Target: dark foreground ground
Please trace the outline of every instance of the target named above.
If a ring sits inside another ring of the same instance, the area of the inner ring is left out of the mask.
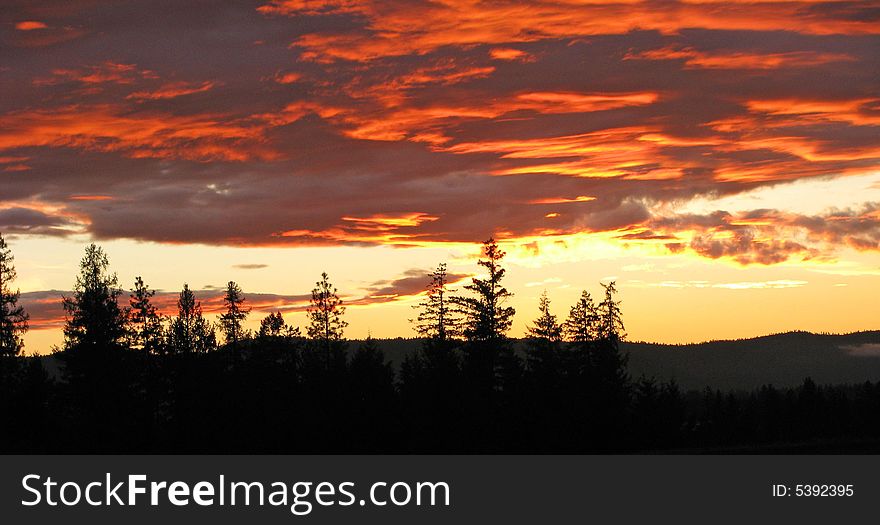
[[[0,446],[8,453],[517,453],[880,453],[880,331],[838,336],[792,333],[745,340],[674,346],[639,343],[596,344],[588,348],[560,348],[540,354],[518,340],[503,348],[467,346],[427,351],[420,340],[354,341],[329,348],[316,348],[312,342],[285,338],[258,339],[206,354],[155,356],[119,348],[59,353],[52,356],[3,362],[0,372]]]

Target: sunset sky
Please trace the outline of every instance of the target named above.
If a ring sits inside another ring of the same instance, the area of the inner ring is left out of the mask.
[[[14,252],[23,302],[32,316],[26,351],[43,352],[61,341],[60,294],[71,289],[84,246],[93,240],[104,247],[125,289],[140,275],[157,290],[168,314],[184,281],[198,291],[208,312],[218,308],[219,289],[230,279],[240,283],[253,307],[252,324],[277,307],[292,324],[304,325],[303,305],[320,273],[326,270],[349,306],[350,337],[414,335],[408,322],[432,267],[444,261],[459,282],[475,274],[479,242],[494,234],[507,252],[508,284],[518,311],[512,335],[520,336],[537,313],[537,298],[545,289],[561,317],[584,288],[598,296],[601,282],[617,280],[629,339],[674,342],[753,336],[796,329],[842,332],[880,327],[880,1],[658,1],[449,1],[290,0],[280,1],[10,1],[0,11],[0,229]]]

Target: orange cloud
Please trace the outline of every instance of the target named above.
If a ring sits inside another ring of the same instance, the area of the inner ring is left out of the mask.
[[[618,177],[647,180],[659,180],[681,177],[681,171],[686,165],[676,160],[664,157],[662,153],[663,140],[658,140],[657,130],[645,127],[626,127],[575,135],[523,140],[487,141],[475,143],[459,143],[445,149],[458,154],[494,152],[499,153],[502,159],[555,159],[574,158],[563,162],[517,164],[511,167],[499,167],[491,172],[495,175],[516,175],[546,173],[577,177],[596,178]]]
[[[334,227],[322,230],[310,230],[302,229],[279,232],[276,236],[284,238],[293,239],[302,244],[317,244],[340,243],[405,245],[411,245],[426,235],[415,232],[407,231],[406,229],[416,228],[425,223],[437,221],[439,217],[420,212],[410,212],[394,214],[376,214],[366,217],[355,217],[345,216],[341,218],[341,223]]]
[[[107,195],[74,195],[70,197],[70,200],[79,201],[102,201],[113,200],[114,197]]]
[[[425,3],[331,0],[327,1],[275,0],[258,9],[266,15],[302,16],[353,14],[365,21],[362,31],[343,33],[311,33],[298,38],[293,44],[302,49],[302,58],[322,62],[341,60],[369,61],[384,57],[428,53],[444,46],[462,46],[534,42],[542,40],[626,33],[635,30],[654,30],[670,36],[686,28],[757,31],[789,31],[808,34],[880,34],[880,25],[871,19],[835,16],[804,8],[810,2],[704,2],[592,1],[574,3],[545,0],[531,1],[525,10],[521,2],[510,0],[489,3],[476,1],[445,1]]]
[[[130,94],[125,98],[139,100],[158,100],[176,98],[182,96],[208,91],[216,85],[215,82],[207,81],[198,84],[193,84],[186,82],[174,82],[165,84],[153,91],[140,91]]]
[[[16,29],[22,31],[30,31],[34,30],[45,29],[48,27],[45,23],[38,21],[22,21],[15,25]]]
[[[345,125],[344,133],[351,138],[386,141],[411,140],[438,144],[448,141],[445,128],[461,120],[495,119],[516,111],[529,111],[541,114],[559,114],[595,112],[625,107],[647,105],[659,99],[657,93],[586,93],[564,92],[528,92],[516,94],[509,98],[500,98],[488,103],[448,105],[441,104],[418,107],[396,107],[362,111],[333,108],[316,109],[322,114]],[[310,105],[309,110],[316,111],[315,107]]]
[[[398,108],[408,103],[414,90],[434,85],[449,86],[467,81],[488,77],[495,71],[495,67],[459,61],[449,58],[445,58],[431,61],[424,65],[414,67],[392,76],[379,75],[375,76],[359,76],[343,87],[344,93],[355,100],[367,100],[384,108]]]
[[[557,204],[566,203],[587,202],[596,200],[596,197],[588,196],[576,196],[578,197],[570,198],[562,197],[556,198],[552,198],[536,199],[529,201],[529,204]],[[553,214],[557,216],[559,214]]]
[[[803,67],[817,67],[828,63],[855,60],[853,56],[837,53],[823,53],[807,51],[800,51],[780,53],[754,53],[732,52],[712,53],[700,51],[689,47],[681,48],[672,46],[638,53],[630,53],[625,56],[624,60],[684,60],[685,67],[691,69],[773,69]]]
[[[880,98],[863,98],[844,100],[813,100],[790,98],[785,99],[753,100],[746,101],[746,105],[750,111],[777,117],[797,117],[783,119],[775,125],[787,125],[785,126],[823,122],[846,122],[856,125],[880,125]]]
[[[291,84],[296,82],[301,79],[301,74],[293,72],[278,72],[272,77],[274,81],[280,84]]]
[[[106,83],[117,84],[132,84],[142,79],[154,79],[158,76],[152,71],[137,68],[135,64],[128,64],[111,61],[106,61],[99,64],[77,69],[58,68],[53,70],[51,77],[34,79],[33,84],[40,86],[56,85],[66,82],[76,82],[88,85],[97,85]]]
[[[490,50],[490,57],[495,60],[518,61],[528,61],[533,59],[532,55],[522,50],[511,48],[494,48]]]
[[[356,223],[360,226],[370,229],[389,229],[401,227],[414,227],[426,222],[436,221],[438,217],[423,213],[406,213],[395,215],[375,215],[363,218],[353,217],[342,217],[342,220]]]
[[[21,156],[0,156],[0,164],[6,165],[2,169],[3,172],[18,172],[27,171],[32,168],[23,162],[29,160],[29,157]]]
[[[70,147],[96,151],[121,152],[130,157],[178,158],[193,160],[218,160],[241,161],[253,158],[274,158],[276,154],[261,144],[263,131],[261,127],[238,122],[219,115],[194,115],[182,116],[149,112],[133,113],[122,107],[112,105],[80,106],[74,105],[48,110],[29,110],[10,113],[0,116],[0,150],[36,146]]]

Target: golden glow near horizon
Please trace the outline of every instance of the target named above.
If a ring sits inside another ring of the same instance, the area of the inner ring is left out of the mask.
[[[580,2],[457,1],[275,0],[224,3],[223,17],[188,2],[160,12],[146,4],[126,7],[75,0],[62,7],[24,4],[8,9],[0,81],[0,229],[11,245],[34,329],[26,336],[28,351],[44,352],[61,341],[60,293],[71,288],[84,246],[93,240],[104,246],[125,289],[141,274],[169,313],[184,281],[198,291],[208,311],[217,309],[218,288],[231,279],[240,283],[255,308],[250,327],[269,311],[281,307],[291,323],[304,325],[303,306],[317,277],[326,270],[348,303],[349,337],[412,336],[408,321],[431,268],[444,261],[459,280],[475,273],[480,242],[492,234],[502,242],[517,314],[512,336],[523,335],[544,289],[561,318],[583,288],[599,294],[599,282],[618,281],[629,338],[674,343],[749,336],[795,329],[838,332],[878,328],[876,298],[880,292],[880,103],[877,61],[880,26],[869,5],[835,1],[591,0]]]

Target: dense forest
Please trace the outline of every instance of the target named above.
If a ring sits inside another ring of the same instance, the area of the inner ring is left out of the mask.
[[[0,236],[0,448],[3,452],[144,453],[413,453],[514,453],[710,451],[880,451],[880,383],[821,387],[808,378],[796,388],[763,387],[753,391],[682,391],[675,382],[631,376],[621,342],[625,337],[622,309],[614,282],[607,283],[598,302],[584,291],[563,321],[553,314],[548,296],[542,296],[523,351],[507,335],[516,311],[506,303],[513,294],[504,287],[503,253],[492,238],[483,245],[482,271],[459,293],[449,289],[444,263],[426,277],[427,289],[412,322],[422,346],[392,367],[374,339],[353,343],[345,339],[345,306],[325,273],[312,291],[306,331],[288,325],[279,311],[264,317],[256,334],[243,328],[250,313],[245,295],[235,282],[227,283],[224,312],[214,324],[204,316],[192,290],[185,284],[179,296],[177,316],[164,318],[152,301],[154,292],[138,277],[126,300],[102,248],[88,246],[71,296],[62,298],[66,314],[65,343],[52,357],[62,363],[60,375],[49,374],[40,358],[21,355],[28,318],[12,285],[16,277],[11,251]]]

